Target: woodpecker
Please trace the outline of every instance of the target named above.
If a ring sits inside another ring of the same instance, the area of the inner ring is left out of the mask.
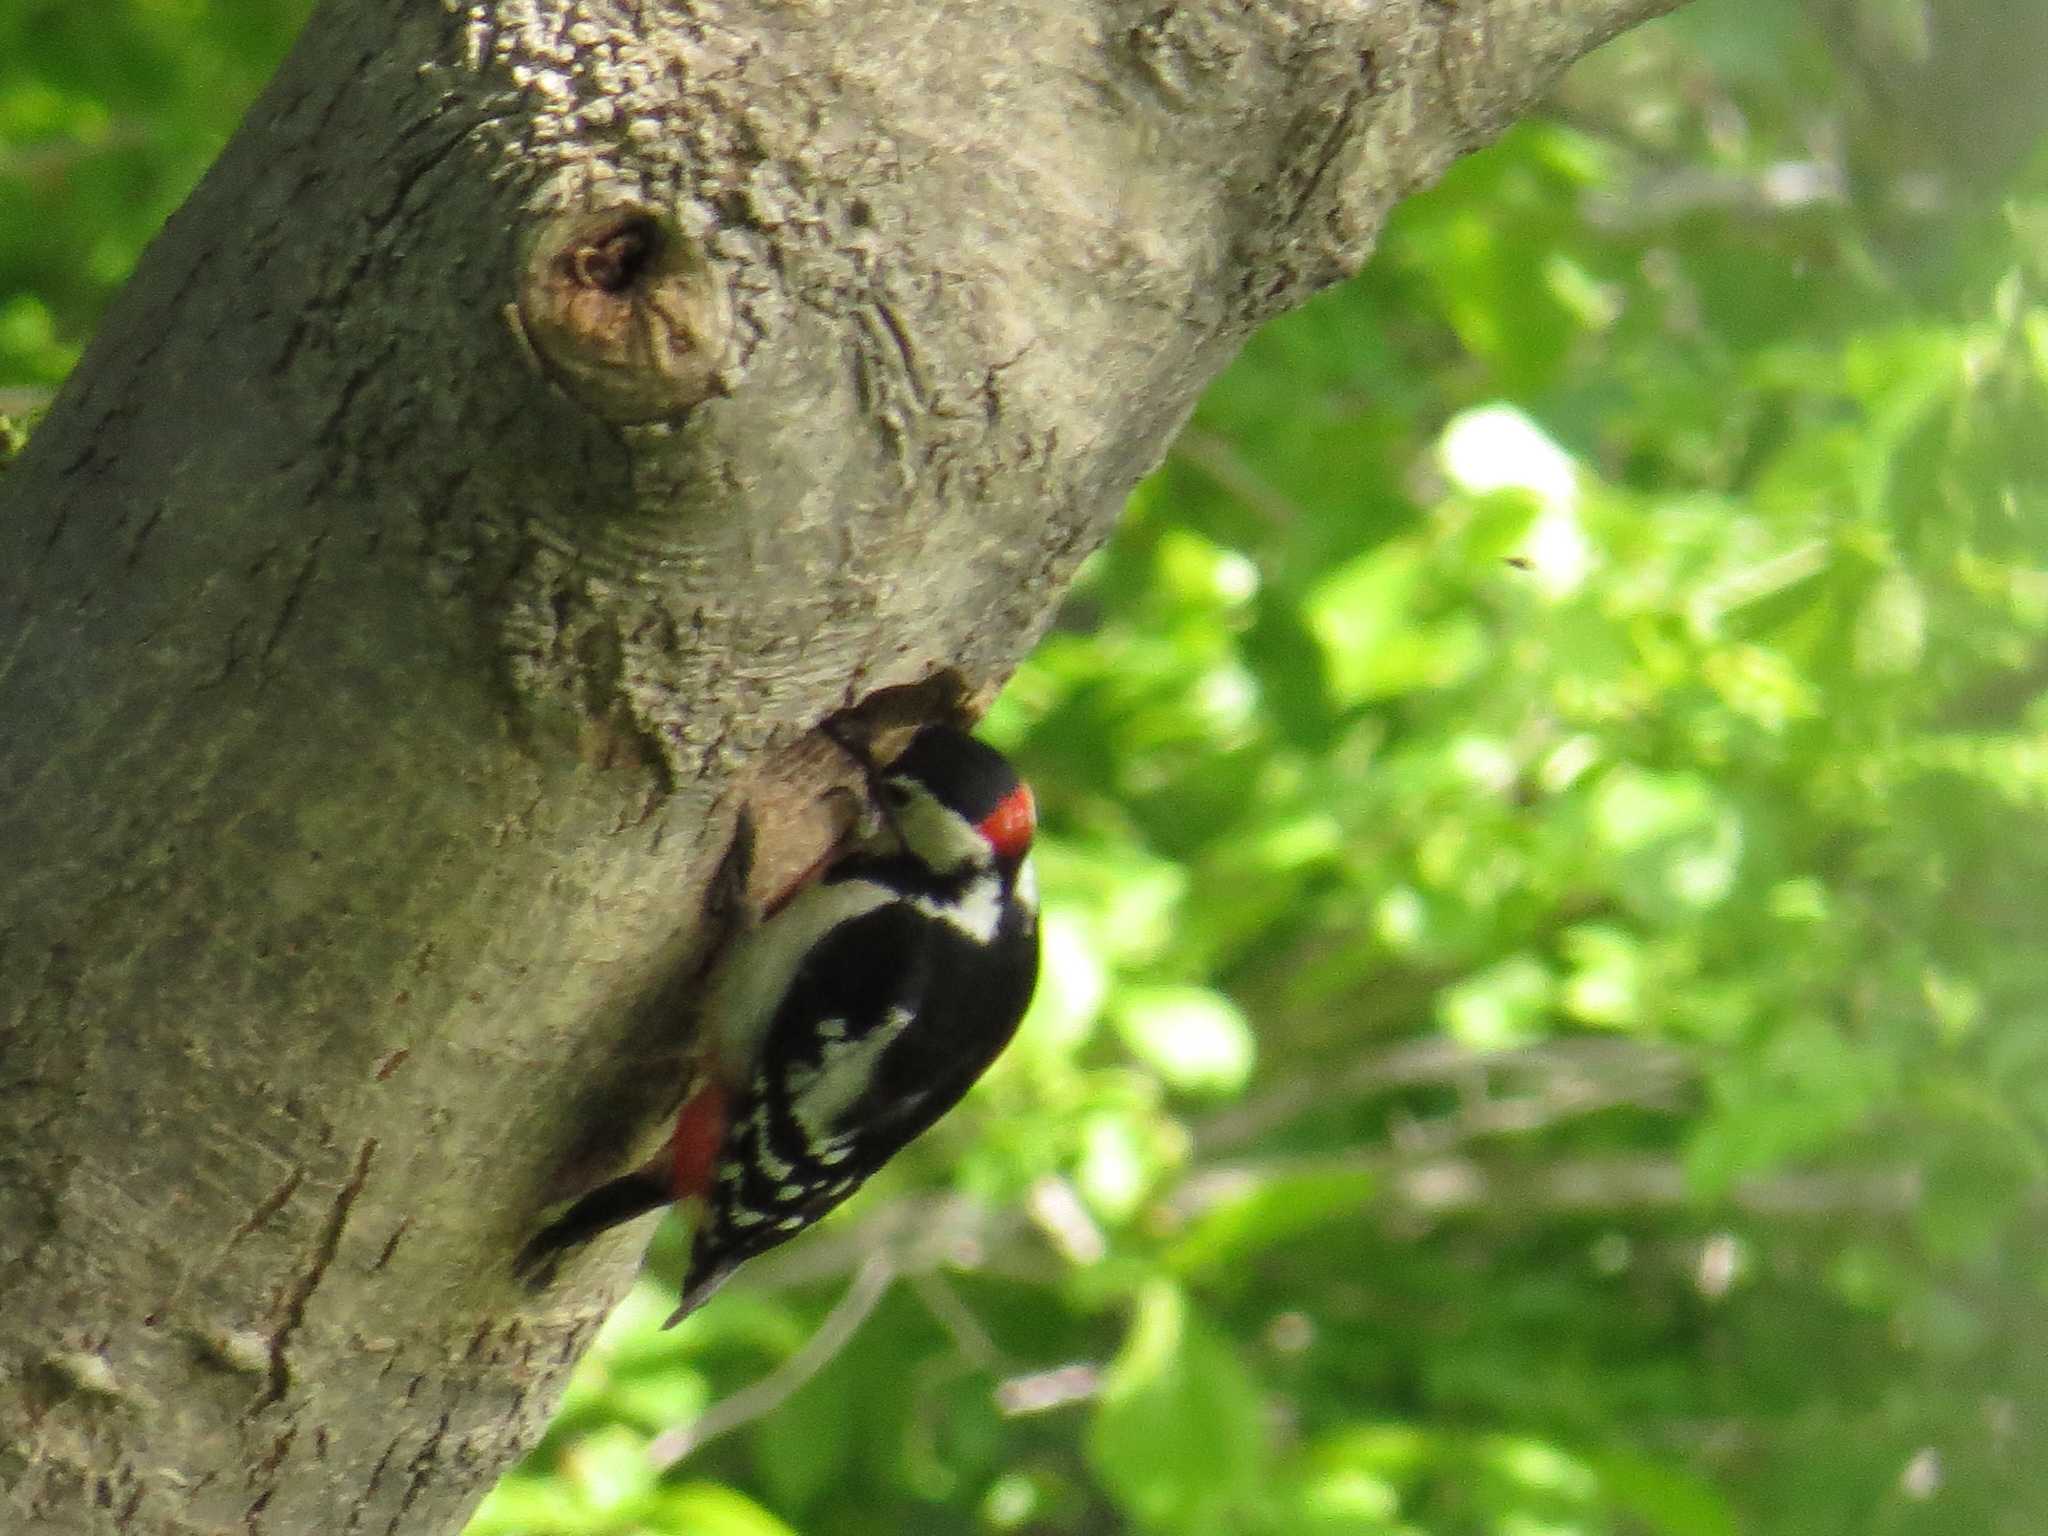
[[[933,724],[920,729],[900,755],[869,775],[877,813],[842,856],[765,920],[733,940],[707,976],[700,1027],[705,1057],[667,1146],[648,1164],[588,1193],[526,1246],[519,1267],[529,1273],[563,1249],[672,1201],[695,1207],[697,1222],[675,1322],[701,1304],[743,1261],[784,1242],[823,1217],[960,1099],[1010,1042],[1034,989],[1038,970],[1036,891],[1028,856],[1036,822],[1033,795],[1002,754],[959,729]]]

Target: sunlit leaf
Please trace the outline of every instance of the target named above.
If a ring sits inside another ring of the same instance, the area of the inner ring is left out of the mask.
[[[1251,1028],[1241,1010],[1222,994],[1200,987],[1127,987],[1120,996],[1113,1015],[1118,1032],[1133,1051],[1156,1068],[1168,1083],[1182,1089],[1218,1091],[1239,1088],[1249,1075],[1256,1055]]]
[[[1123,1346],[1111,1364],[1087,1437],[1088,1460],[1121,1506],[1151,1529],[1210,1521],[1255,1491],[1267,1458],[1256,1386],[1227,1345],[1193,1314],[1183,1293],[1157,1281],[1140,1294]]]
[[[1245,1189],[1205,1210],[1168,1252],[1168,1263],[1182,1274],[1203,1270],[1232,1271],[1264,1250],[1362,1213],[1378,1188],[1379,1177],[1364,1170],[1286,1171],[1254,1178]]]
[[[622,1427],[585,1436],[564,1450],[563,1465],[566,1475],[592,1510],[609,1513],[647,1494],[653,1488],[655,1473],[647,1455],[645,1438]]]
[[[1554,981],[1545,967],[1532,955],[1512,956],[1448,988],[1438,996],[1437,1010],[1446,1031],[1464,1045],[1480,1052],[1502,1049],[1534,1039],[1544,1032],[1545,1020],[1554,1002]]]
[[[500,1480],[478,1507],[464,1529],[468,1536],[593,1536],[611,1526],[605,1514],[590,1507],[566,1481],[516,1471]]]
[[[658,1501],[652,1526],[664,1536],[798,1536],[798,1531],[743,1494],[729,1488],[699,1481],[663,1493]]]

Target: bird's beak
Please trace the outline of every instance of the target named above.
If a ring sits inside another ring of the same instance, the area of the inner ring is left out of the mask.
[[[871,836],[879,822],[885,822],[894,831],[895,824],[880,793],[881,772],[871,756],[871,739],[837,720],[829,719],[819,725],[818,730],[838,747],[859,769],[865,784],[862,807],[856,818],[855,835],[863,839]]]

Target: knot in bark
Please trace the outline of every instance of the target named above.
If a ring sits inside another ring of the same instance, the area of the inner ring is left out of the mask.
[[[531,247],[513,320],[543,370],[565,393],[607,421],[626,426],[674,418],[724,390],[721,373],[729,355],[733,319],[726,288],[698,245],[670,220],[645,205],[630,203],[555,217],[541,227]]]

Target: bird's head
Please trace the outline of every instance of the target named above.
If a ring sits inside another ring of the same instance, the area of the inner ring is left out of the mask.
[[[950,874],[966,868],[994,867],[1014,873],[1029,851],[1036,825],[1035,803],[1031,791],[1000,752],[951,725],[928,725],[919,730],[905,749],[875,773],[875,788],[884,816],[907,852],[937,871]]]

